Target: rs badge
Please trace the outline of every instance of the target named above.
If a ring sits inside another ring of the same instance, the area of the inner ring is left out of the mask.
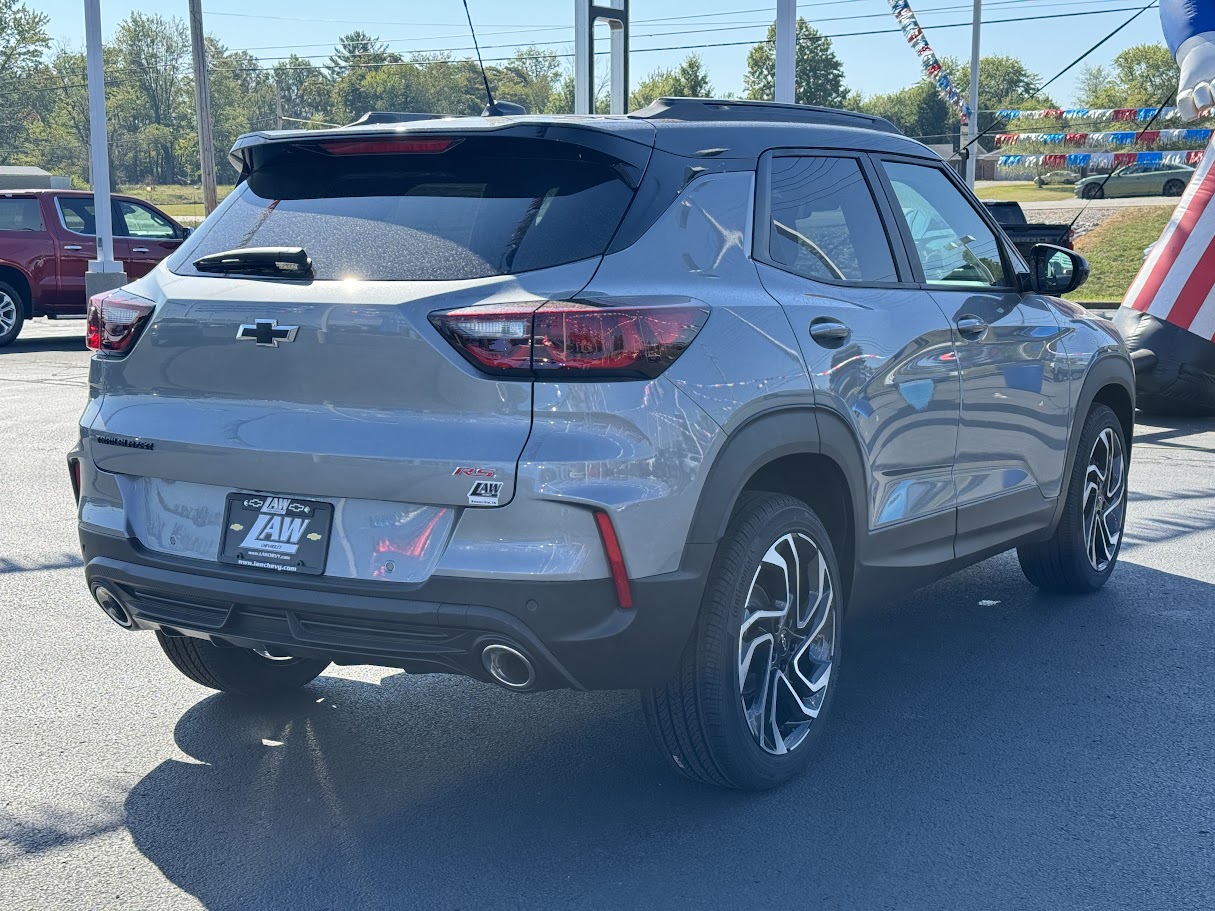
[[[477,481],[472,487],[468,495],[468,501],[470,505],[485,506],[498,506],[503,482],[485,481]]]

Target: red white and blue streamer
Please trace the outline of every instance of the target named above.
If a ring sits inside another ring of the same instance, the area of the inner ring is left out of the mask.
[[[962,124],[968,124],[971,113],[969,106],[961,94],[953,87],[949,78],[927,40],[910,5],[908,0],[888,0],[890,8],[899,24],[908,43],[918,56],[925,75],[936,87],[942,98],[957,111]]]

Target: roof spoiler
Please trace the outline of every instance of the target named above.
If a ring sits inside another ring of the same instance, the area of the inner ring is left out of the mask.
[[[754,121],[854,127],[865,128],[899,135],[903,135],[893,124],[883,118],[866,114],[817,106],[746,100],[661,97],[641,110],[628,114],[631,118],[651,120],[702,121]]]

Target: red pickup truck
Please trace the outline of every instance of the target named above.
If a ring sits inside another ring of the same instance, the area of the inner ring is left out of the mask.
[[[52,190],[0,190],[0,348],[14,341],[26,319],[38,316],[53,318],[82,316],[86,313],[85,274],[90,260],[96,259],[94,204],[91,192]],[[190,231],[150,204],[128,196],[112,196],[114,257],[123,264],[129,279],[141,277],[181,244]]]

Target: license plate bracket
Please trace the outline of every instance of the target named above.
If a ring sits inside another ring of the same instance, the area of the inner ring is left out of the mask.
[[[333,517],[333,504],[291,497],[261,494],[229,493],[226,500],[225,519],[218,560],[225,563],[273,571],[317,575],[324,573]]]

